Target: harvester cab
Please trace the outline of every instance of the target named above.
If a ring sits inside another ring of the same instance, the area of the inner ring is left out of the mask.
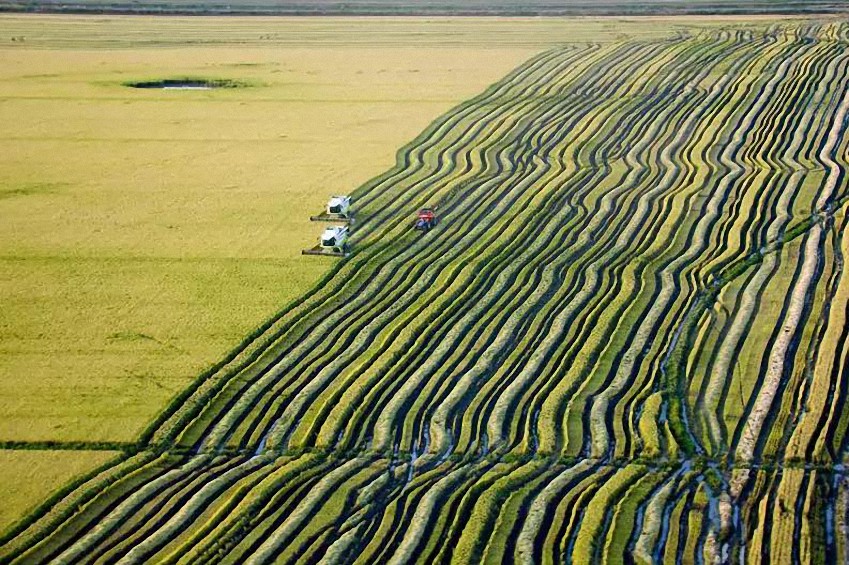
[[[344,252],[347,247],[348,234],[349,235],[347,226],[337,226],[325,229],[320,238],[320,246],[324,249],[331,249],[337,252]]]
[[[328,203],[326,208],[327,214],[331,214],[346,218],[349,216],[349,211],[351,200],[349,196],[332,196]]]
[[[331,256],[344,257],[348,256],[348,250],[349,226],[333,226],[325,229],[322,233],[319,239],[319,244],[314,248],[305,250],[301,253],[305,255],[327,255]]]
[[[426,232],[437,225],[437,220],[435,216],[434,208],[422,208],[417,213],[417,217],[413,225],[414,229]]]
[[[353,218],[351,211],[351,198],[348,196],[341,196],[337,195],[330,198],[323,213],[319,215],[310,217],[310,221],[323,221],[353,223]]]

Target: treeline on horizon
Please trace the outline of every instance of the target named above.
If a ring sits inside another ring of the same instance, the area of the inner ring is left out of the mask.
[[[194,0],[115,1],[103,0],[0,0],[0,12],[152,14],[196,15],[355,15],[362,16],[395,15],[443,16],[447,15],[550,16],[661,15],[698,15],[839,13],[848,11],[845,3],[833,0],[752,0],[741,2],[722,0],[596,0],[534,1],[498,0],[444,1],[350,0],[346,1],[330,0],[301,1],[224,0],[201,2]]]

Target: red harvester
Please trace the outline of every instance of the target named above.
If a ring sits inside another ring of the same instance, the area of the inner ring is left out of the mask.
[[[426,231],[437,225],[437,222],[433,208],[423,208],[417,212],[417,218],[413,226],[415,230]]]

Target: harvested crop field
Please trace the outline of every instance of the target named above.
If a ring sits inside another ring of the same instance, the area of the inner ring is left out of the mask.
[[[533,562],[838,562],[848,555],[849,484],[844,468],[849,440],[846,334],[849,297],[846,170],[849,163],[849,23],[821,22],[703,29],[659,39],[652,37],[552,47],[530,58],[498,82],[435,121],[400,152],[397,165],[354,191],[357,220],[351,257],[334,265],[326,279],[299,298],[216,370],[197,379],[113,466],[93,472],[78,487],[21,523],[6,536],[0,559],[27,562],[291,562],[424,563]],[[410,229],[412,211],[438,205],[439,226],[424,235]]]

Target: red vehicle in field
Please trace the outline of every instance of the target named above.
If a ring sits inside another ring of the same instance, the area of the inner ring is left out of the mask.
[[[417,218],[413,225],[414,229],[426,232],[437,225],[437,221],[435,215],[434,208],[422,208],[417,213]]]

